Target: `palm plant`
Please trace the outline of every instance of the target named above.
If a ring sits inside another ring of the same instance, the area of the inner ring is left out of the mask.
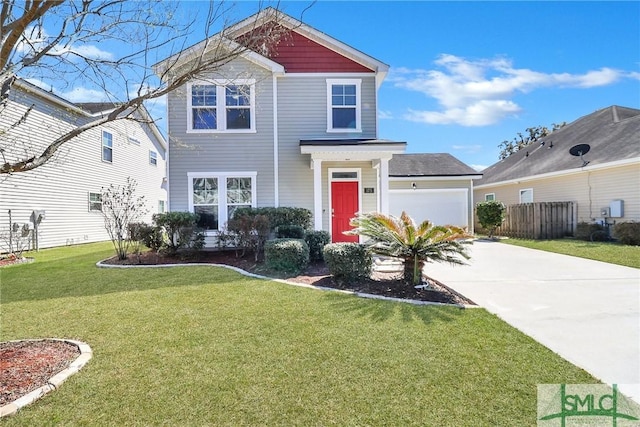
[[[396,257],[402,259],[404,263],[404,280],[406,284],[418,285],[421,281],[422,275],[422,269],[426,261],[447,262],[456,265],[465,264],[461,258],[469,259],[466,246],[471,243],[471,236],[462,228],[454,226],[436,226],[427,219],[417,226],[411,217],[404,212],[398,217],[373,212],[358,215],[350,221],[350,225],[355,228],[348,233],[369,237],[367,244],[372,252],[381,255]]]

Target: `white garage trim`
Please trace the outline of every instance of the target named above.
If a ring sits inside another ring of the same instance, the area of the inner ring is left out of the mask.
[[[456,188],[452,189],[405,189],[389,190],[390,214],[398,216],[404,210],[418,222],[428,219],[437,225],[447,225],[449,224],[469,228],[469,189],[463,188]]]

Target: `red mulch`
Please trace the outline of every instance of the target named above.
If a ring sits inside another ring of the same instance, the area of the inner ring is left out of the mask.
[[[10,403],[36,389],[47,384],[48,380],[65,369],[81,354],[76,345],[64,342],[52,340],[5,342],[0,343],[0,406]]]
[[[211,263],[231,265],[252,273],[289,280],[294,282],[312,285],[405,299],[453,304],[464,304],[471,305],[475,303],[456,293],[441,283],[427,276],[423,276],[423,283],[428,284],[430,289],[416,289],[411,286],[407,286],[402,282],[400,273],[388,273],[374,272],[371,277],[351,284],[337,282],[323,262],[311,263],[300,275],[287,275],[270,271],[260,262],[255,262],[253,255],[242,257],[236,256],[235,251],[202,251],[190,256],[182,255],[172,256],[150,252],[146,252],[139,255],[130,255],[127,260],[118,260],[114,257],[104,262],[109,264],[130,265],[149,265],[183,263]]]

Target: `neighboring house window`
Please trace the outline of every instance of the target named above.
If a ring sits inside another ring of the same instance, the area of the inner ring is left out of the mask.
[[[524,189],[520,190],[519,195],[520,203],[533,203],[533,189],[529,188],[530,189]]]
[[[91,193],[90,191],[89,196],[89,211],[102,211],[102,197],[101,193]]]
[[[149,163],[154,166],[157,166],[157,152],[150,150],[149,153]]]
[[[327,79],[327,132],[361,132],[361,80],[357,79]]]
[[[188,100],[188,132],[255,132],[255,85],[253,80],[236,80],[231,83],[217,82],[200,82],[188,84],[189,95]]]
[[[158,203],[158,213],[164,213],[165,211],[165,201],[163,200],[159,200]]]
[[[113,145],[113,135],[106,131],[102,131],[102,161],[112,163]]]
[[[495,201],[495,193],[487,193],[489,194],[485,194],[485,201]]]
[[[255,171],[247,173],[192,173],[188,174],[189,178],[190,209],[200,216],[198,226],[210,230],[218,230],[232,217],[235,210],[241,207],[253,207],[256,203],[255,181],[256,177]]]

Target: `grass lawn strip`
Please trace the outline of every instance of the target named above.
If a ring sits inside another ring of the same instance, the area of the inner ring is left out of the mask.
[[[340,293],[311,292],[307,289],[247,277],[226,269],[210,267],[159,269],[97,269],[94,263],[111,255],[109,244],[95,244],[41,251],[34,264],[3,268],[0,298],[2,305],[1,340],[54,336],[71,337],[91,344],[94,357],[81,373],[70,378],[63,388],[3,421],[6,425],[321,425],[535,425],[537,383],[596,383],[594,378],[484,310],[463,310],[454,307],[422,306],[358,298]]]

